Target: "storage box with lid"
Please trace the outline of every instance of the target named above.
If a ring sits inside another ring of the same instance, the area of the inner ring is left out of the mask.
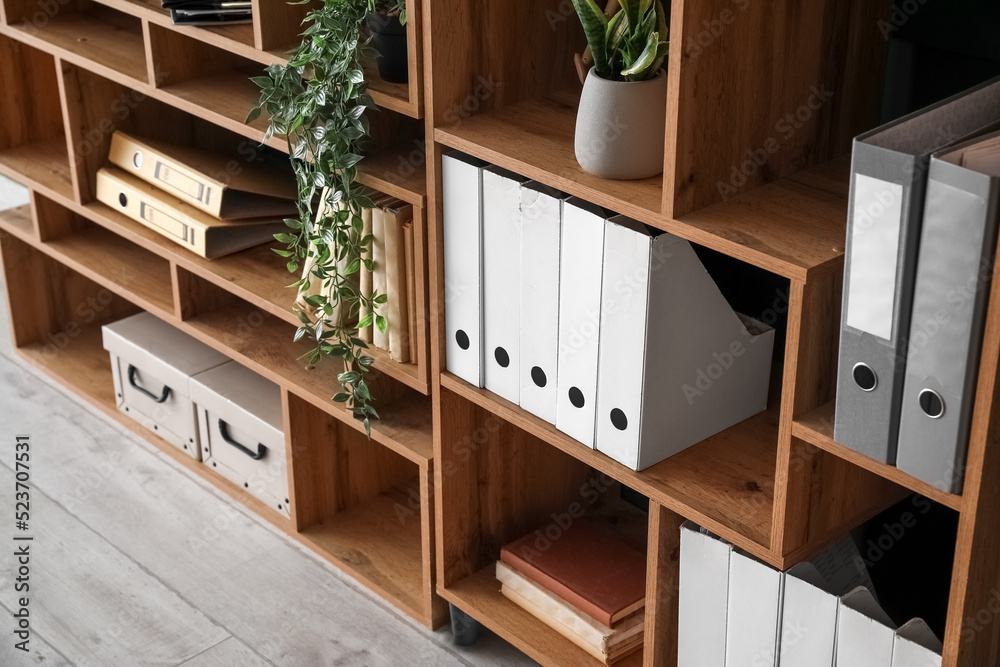
[[[189,381],[191,376],[227,362],[228,358],[224,355],[148,313],[141,313],[102,327],[103,346],[111,355],[117,407],[122,411],[167,441],[184,451],[197,461],[201,459],[196,415],[189,391]]]
[[[191,380],[191,396],[197,406],[203,462],[221,475],[245,489],[256,498],[284,516],[290,519],[289,496],[281,394],[278,386],[236,362],[229,362],[198,375]]]

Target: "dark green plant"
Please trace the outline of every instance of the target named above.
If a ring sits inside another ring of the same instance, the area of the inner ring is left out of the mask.
[[[358,330],[374,323],[383,333],[387,327],[386,319],[377,313],[378,306],[387,302],[384,294],[361,295],[351,278],[363,264],[371,271],[371,235],[363,235],[362,209],[373,207],[369,193],[355,182],[369,128],[364,112],[375,105],[367,91],[361,64],[363,55],[362,26],[371,0],[325,0],[307,15],[302,43],[290,54],[288,65],[269,65],[264,76],[252,78],[262,91],[258,106],[252,110],[246,122],[252,122],[265,110],[270,118],[264,141],[275,135],[285,135],[298,186],[298,218],[285,221],[290,231],[275,237],[287,247],[274,251],[286,259],[289,272],[298,273],[311,252],[317,257],[311,272],[291,285],[306,293],[312,281],[322,281],[320,293],[304,298],[310,309],[295,309],[301,323],[294,340],[309,338],[315,345],[305,358],[313,365],[326,356],[342,359],[345,368],[337,377],[343,388],[332,399],[345,404],[363,423],[370,437],[370,420],[378,417],[365,376],[374,360],[365,354],[368,345],[358,337]],[[370,314],[356,321],[363,306]]]
[[[573,0],[573,4],[581,20],[594,63],[595,73],[605,79],[615,81],[643,81],[655,77],[660,71],[668,53],[669,41],[668,16],[660,0],[620,0],[620,10],[610,17],[601,10],[594,0]]]

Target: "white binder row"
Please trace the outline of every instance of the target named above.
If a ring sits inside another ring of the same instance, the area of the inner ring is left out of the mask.
[[[621,216],[610,216],[598,207],[457,152],[443,157],[443,205],[447,370],[476,386],[483,387],[551,423],[566,434],[636,470],[646,468],[765,409],[774,341],[773,329],[733,311],[687,241]]]
[[[681,539],[678,664],[687,667],[941,667],[942,646],[923,620],[915,618],[897,629],[865,585],[856,585],[857,578],[832,577],[828,580],[813,563],[803,563],[784,573],[763,564],[689,522],[682,526]]]

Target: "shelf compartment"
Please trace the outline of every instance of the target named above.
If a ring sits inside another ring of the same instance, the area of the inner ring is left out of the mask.
[[[336,379],[340,367],[334,360],[324,359],[316,368],[309,368],[302,357],[311,349],[305,341],[293,342],[296,327],[285,321],[178,266],[177,271],[179,307],[184,319],[181,328],[287,389],[296,393],[357,431],[363,431],[363,425],[341,405],[333,402],[332,397],[342,389]],[[376,407],[382,419],[372,421],[372,439],[416,463],[425,463],[432,458],[430,400],[376,369],[368,375],[372,393],[377,399]]]
[[[575,157],[574,138],[579,93],[571,91],[546,97],[533,99],[472,116],[435,130],[435,141],[609,209],[644,221],[660,214],[662,200],[663,180],[660,176],[638,181],[616,181],[599,178],[582,170]]]
[[[254,46],[253,26],[249,24],[239,24],[214,27],[184,26],[173,26],[169,10],[163,9],[160,0],[93,0],[128,14],[200,39],[232,51],[241,52],[245,55],[256,53]]]
[[[31,187],[62,195],[72,195],[70,163],[57,82],[56,60],[50,55],[4,35],[0,35],[0,79],[5,85],[4,95],[0,99],[0,172]]]
[[[438,531],[438,589],[443,597],[543,664],[596,665],[600,662],[502,595],[494,566],[504,545],[536,530],[555,540],[577,516],[600,522],[628,543],[647,554],[649,515],[622,500],[622,486],[601,472],[525,432],[448,389],[442,388],[441,454],[436,466],[436,504],[438,525],[448,527]],[[642,665],[642,650],[623,660],[626,665]]]
[[[15,238],[0,239],[7,282],[12,291],[11,310],[15,336],[16,353],[27,362],[179,463],[282,529],[289,530],[290,522],[272,511],[241,488],[212,473],[204,466],[118,410],[109,355],[103,346],[101,326],[138,312],[139,308],[106,288]]]
[[[434,609],[430,551],[425,549],[424,535],[430,536],[429,479],[426,468],[368,440],[365,436],[293,393],[288,393],[286,405],[286,420],[289,424],[288,447],[291,454],[292,490],[297,508],[295,520],[300,540],[407,613],[428,625],[441,618],[439,601]]]
[[[759,558],[776,566],[781,562],[770,550],[778,433],[778,409],[773,407],[655,465],[640,472],[636,472],[558,431],[555,426],[526,412],[516,405],[488,391],[476,388],[449,373],[443,373],[441,379],[442,387],[521,429],[535,439],[564,452],[637,491],[674,512],[697,522]]]
[[[187,110],[204,115],[230,130],[246,135],[253,133],[252,138],[258,142],[262,140],[267,127],[267,117],[261,117],[248,126],[243,122],[260,97],[259,90],[249,77],[264,75],[264,66],[260,63],[198,40],[167,27],[151,24],[149,28],[149,44],[154,68],[159,74],[155,83],[157,87],[186,103]],[[285,141],[276,136],[268,144],[279,149],[285,149]]]
[[[114,234],[52,201],[36,194],[34,202],[41,240],[35,237],[26,237],[15,229],[7,230],[63,264],[117,293],[126,295],[129,300],[162,317],[173,316],[174,308],[171,287],[170,265],[168,261],[119,236]]]
[[[920,494],[956,511],[961,511],[963,504],[963,496],[946,492],[906,473],[893,466],[878,461],[836,442],[833,437],[835,402],[830,402],[796,421],[793,425],[793,435],[820,449],[836,456],[909,490]]]
[[[134,17],[105,6],[87,1],[83,3],[78,10],[69,4],[61,6],[58,12],[44,21],[25,20],[11,25],[13,31],[45,42],[60,54],[71,54],[90,61],[111,72],[116,72],[137,81],[148,82],[148,73],[141,21]]]

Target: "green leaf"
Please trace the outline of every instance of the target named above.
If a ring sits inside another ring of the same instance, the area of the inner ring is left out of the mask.
[[[641,77],[648,76],[648,70],[656,60],[659,41],[657,32],[651,32],[644,49],[632,66],[622,72],[623,77]]]
[[[332,400],[337,403],[346,403],[350,399],[350,395],[346,393],[339,393],[334,396]]]
[[[388,327],[388,323],[385,317],[381,316],[376,316],[376,325],[378,329],[381,333],[386,333]]]
[[[338,375],[338,381],[344,384],[350,384],[356,382],[362,378],[359,372],[353,371],[347,371]]]
[[[288,262],[286,266],[289,273],[297,273],[299,266],[298,262],[293,260]]]
[[[249,113],[245,121],[245,124],[249,124],[253,122],[259,118],[262,111],[261,107],[254,107]]]
[[[598,6],[594,0],[572,0],[575,9],[579,17],[593,57],[598,74],[604,74],[607,69],[607,57],[606,40],[608,20],[604,13]]]
[[[361,318],[361,319],[358,323],[358,328],[363,329],[368,327],[372,325],[374,320],[374,316],[372,313],[368,313],[365,317]]]

